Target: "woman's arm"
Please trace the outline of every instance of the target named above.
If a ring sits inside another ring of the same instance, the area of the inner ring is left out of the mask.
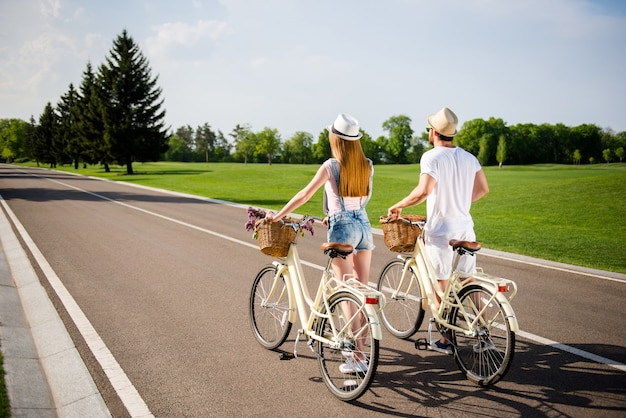
[[[276,214],[268,213],[265,218],[270,221],[278,221],[308,201],[313,195],[329,178],[324,165],[322,165],[308,185],[301,190]]]

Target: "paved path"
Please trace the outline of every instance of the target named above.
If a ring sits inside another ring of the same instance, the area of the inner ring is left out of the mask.
[[[269,259],[240,247],[249,241],[249,233],[241,234],[243,214],[231,208],[186,199],[164,197],[158,192],[130,191],[127,185],[107,185],[100,196],[116,197],[124,216],[133,219],[126,229],[165,228],[163,233],[113,254],[113,260],[134,259],[159,261],[158,255],[133,252],[152,248],[167,240],[167,255],[180,248],[182,252],[172,256],[185,262],[173,266],[133,264],[135,278],[115,283],[141,295],[140,280],[148,271],[151,303],[136,306],[138,297],[110,290],[127,305],[118,309],[105,305],[94,311],[94,301],[106,299],[105,289],[77,288],[84,307],[91,309],[90,317],[96,319],[121,311],[125,329],[142,324],[136,315],[145,313],[154,318],[162,314],[172,323],[146,330],[128,345],[129,339],[97,326],[119,359],[155,415],[266,415],[273,410],[276,416],[305,415],[312,407],[329,415],[454,415],[500,411],[501,416],[537,415],[550,416],[598,412],[605,416],[619,416],[626,406],[623,332],[611,326],[605,331],[601,318],[604,306],[582,312],[581,307],[597,306],[595,296],[573,277],[580,273],[587,278],[604,277],[621,283],[625,276],[589,270],[553,263],[545,270],[542,261],[517,256],[524,291],[514,305],[522,327],[514,366],[504,382],[492,391],[477,391],[460,378],[451,359],[426,352],[413,353],[410,342],[394,340],[386,333],[381,352],[381,365],[374,388],[356,406],[335,402],[318,381],[313,359],[271,363],[276,370],[268,370],[268,362],[277,356],[251,343],[245,316],[245,289],[249,281],[240,277]],[[16,416],[142,416],[142,406],[129,412],[122,411],[107,389],[96,390],[104,373],[94,372],[94,360],[72,341],[62,322],[6,217],[6,208],[0,212],[0,345],[4,354],[12,407]],[[66,214],[87,202],[89,213],[106,210],[93,193],[89,199],[46,189],[41,185],[28,198],[35,203],[17,206],[36,207],[52,221],[56,214],[44,208],[55,206]],[[238,295],[230,312],[209,305],[195,309],[205,295],[225,298],[219,286],[238,286],[229,293]],[[76,270],[100,271],[103,266],[87,266],[80,258],[68,262],[50,261],[69,284]],[[185,252],[198,259],[199,254],[212,254],[209,271],[196,280],[193,271],[179,270],[192,262],[185,257]],[[509,254],[482,251],[490,272],[510,272]],[[302,242],[302,252],[308,260],[318,253],[316,239]],[[185,282],[176,290],[170,283],[156,281],[160,269],[165,280],[173,272]],[[38,243],[49,249],[62,234],[39,235]],[[623,301],[624,287],[607,284],[608,296]],[[223,270],[221,262],[233,254],[245,254],[235,266]],[[563,301],[556,311],[544,303],[544,296]],[[579,286],[569,300],[561,281]],[[145,358],[131,357],[137,347],[155,364],[141,365]],[[218,323],[225,325],[224,331],[198,315],[214,318],[226,314]],[[172,387],[160,388],[157,372],[164,372]],[[177,236],[178,228],[167,227],[174,221],[193,232]],[[373,275],[390,255],[380,250]],[[196,376],[182,375],[188,356]],[[108,282],[116,281],[114,265],[107,264]],[[606,335],[614,335],[613,345],[602,346],[593,342],[607,340]],[[561,341],[588,341],[590,345],[567,346]],[[620,307],[611,318],[619,322],[624,310]],[[205,224],[208,213],[219,222],[214,225]],[[35,219],[33,213],[21,211],[21,217]],[[67,216],[69,222],[80,223],[78,216]],[[108,253],[84,259],[106,259]],[[205,236],[209,231],[214,238],[209,244]],[[293,348],[293,341],[286,343],[285,350]],[[224,244],[226,237],[237,245]],[[208,364],[197,362],[203,358],[210,359]],[[114,216],[110,210],[102,219]],[[110,228],[113,223],[94,227]],[[590,350],[593,358],[583,359]],[[95,290],[99,297],[89,300]],[[297,386],[307,392],[292,391]],[[210,336],[221,335],[219,342]],[[63,257],[73,257],[71,250]],[[546,321],[532,321],[538,316]]]

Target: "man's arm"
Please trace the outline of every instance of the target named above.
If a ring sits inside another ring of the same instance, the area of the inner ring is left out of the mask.
[[[402,208],[417,205],[425,201],[435,187],[436,181],[433,177],[428,174],[422,174],[420,177],[420,181],[413,191],[406,197],[388,209],[388,216],[394,219],[401,215]]]
[[[477,171],[475,177],[473,190],[472,195],[472,202],[480,199],[489,192],[489,188],[486,177],[482,169]]]

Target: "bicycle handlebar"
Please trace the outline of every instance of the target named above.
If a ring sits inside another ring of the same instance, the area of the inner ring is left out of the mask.
[[[286,221],[285,222],[284,218],[279,221],[288,226],[296,227],[300,229],[308,223],[312,221],[317,221],[322,222],[323,219],[315,216],[309,215],[304,215],[300,220]]]

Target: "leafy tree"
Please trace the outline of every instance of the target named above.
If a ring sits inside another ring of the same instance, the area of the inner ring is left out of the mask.
[[[611,161],[612,157],[612,153],[611,149],[607,149],[609,148],[603,150],[603,156],[604,160],[608,163]]]
[[[250,129],[248,125],[237,125],[229,135],[234,139],[235,145],[235,157],[243,160],[246,165],[249,159],[253,158],[256,148],[256,136]]]
[[[157,85],[158,77],[152,78],[148,62],[141,52],[139,47],[128,34],[126,30],[114,41],[110,54],[106,59],[106,65],[101,66],[101,80],[110,94],[104,106],[105,135],[112,156],[117,162],[126,166],[127,174],[133,174],[132,162],[157,161],[162,153],[167,150],[167,136],[164,124],[165,111],[161,109],[164,101],[160,98],[162,91]]]
[[[492,151],[490,146],[491,142],[491,134],[486,134],[481,137],[479,142],[480,146],[479,151],[477,158],[481,165],[488,165],[490,157]]]
[[[374,164],[378,164],[381,159],[381,151],[376,142],[372,139],[370,135],[362,130],[361,131],[363,135],[360,140],[363,151],[366,156],[371,159]]]
[[[257,140],[256,142],[255,155],[260,156],[266,157],[269,165],[273,164],[272,163],[273,157],[279,153],[281,145],[281,138],[279,133],[277,129],[273,129],[266,127],[260,132],[256,134]]]
[[[571,128],[572,142],[572,148],[581,150],[582,155],[593,157],[593,161],[594,161],[602,156],[601,138],[602,136],[601,130],[598,126],[591,124],[584,124]],[[592,160],[589,160],[591,164]]]
[[[188,143],[177,135],[171,135],[168,141],[168,149],[165,153],[164,157],[166,161],[176,161],[185,162],[189,161],[189,158],[191,153],[188,146]]]
[[[213,161],[217,161],[216,154],[216,134],[212,130],[209,124],[205,123],[204,125],[200,126],[196,129],[195,141],[196,150],[203,154],[205,162]]]
[[[582,156],[580,150],[576,149],[573,154],[573,161],[575,165],[579,165],[582,158]]]
[[[35,134],[37,127],[36,121],[32,115],[30,121],[26,130],[26,134],[24,139],[23,148],[23,154],[19,157],[26,157],[34,160],[35,138]]]
[[[284,142],[283,149],[283,162],[308,164],[312,162],[313,158],[312,146],[313,140],[313,136],[306,132],[298,131],[288,140]]]
[[[483,165],[491,165],[496,163],[496,156],[495,154],[500,136],[503,135],[507,138],[511,135],[510,130],[502,119],[492,117],[488,120],[478,119],[471,120],[464,123],[459,133],[454,139],[454,143],[473,154],[476,155]],[[481,157],[478,156],[482,153]]]
[[[0,120],[0,157],[10,162],[23,154],[23,150],[29,134],[29,124],[19,119],[12,118],[14,119],[4,119]]]
[[[384,130],[388,132],[389,136],[389,140],[386,146],[385,151],[389,161],[392,161],[396,163],[407,163],[406,155],[413,133],[411,126],[411,120],[408,116],[402,115],[397,116],[393,116],[384,122],[382,126]]]
[[[213,150],[215,161],[229,161],[231,154],[231,145],[219,129],[215,139],[215,145]]]
[[[184,141],[186,145],[187,151],[191,152],[195,148],[194,137],[194,129],[190,125],[186,125],[178,128],[175,133],[178,138]]]
[[[317,142],[313,146],[313,156],[319,164],[320,163],[332,157],[329,139],[329,132],[327,128],[326,128],[319,134]]]
[[[506,138],[502,134],[499,139],[498,146],[496,152],[496,158],[499,164],[499,167],[502,167],[503,164],[506,159],[507,155],[507,149]]]
[[[621,163],[625,155],[625,151],[623,147],[618,147],[615,151],[615,154],[619,159]]]

